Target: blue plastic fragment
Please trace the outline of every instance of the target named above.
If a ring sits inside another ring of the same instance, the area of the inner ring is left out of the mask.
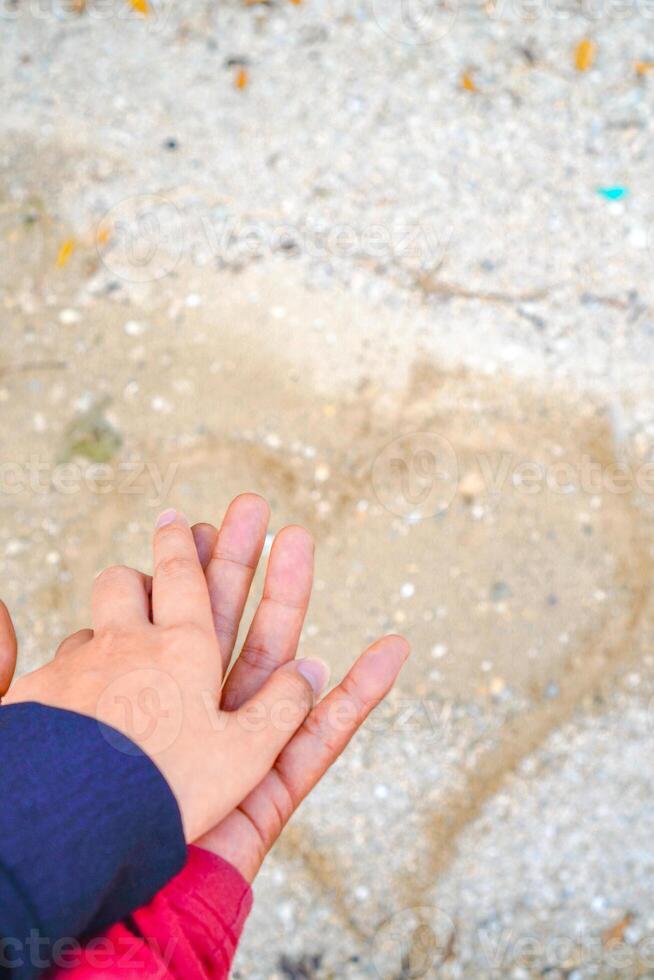
[[[601,187],[597,189],[599,194],[606,199],[612,201],[617,201],[627,196],[629,192],[628,188],[617,185],[615,186]]]

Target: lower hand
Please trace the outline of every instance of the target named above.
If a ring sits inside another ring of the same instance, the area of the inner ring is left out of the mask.
[[[94,630],[82,631],[63,641],[53,662],[17,681],[5,701],[35,700],[95,716],[127,734],[155,759],[177,796],[188,839],[230,861],[250,882],[296,807],[330,767],[373,708],[390,690],[409,652],[404,639],[387,636],[363,653],[343,680],[320,704],[307,677],[313,675],[316,691],[320,685],[321,662],[294,661],[311,591],[314,547],[309,534],[299,527],[284,528],[273,542],[262,598],[237,661],[223,683],[268,526],[268,507],[261,497],[246,493],[232,501],[219,531],[205,523],[190,530],[180,517],[155,534],[155,571],[153,580],[131,569],[109,568],[97,579],[94,591]],[[0,603],[0,695],[8,688],[15,661],[15,638],[8,612]],[[143,690],[158,699],[160,722],[153,729]]]
[[[329,769],[367,717],[390,691],[409,653],[407,641],[398,636],[387,636],[369,647],[356,661],[342,681],[314,708],[284,748],[263,780],[231,813],[196,843],[229,861],[251,882],[292,814]],[[262,598],[239,656],[225,682],[222,693],[222,708],[235,711],[263,686],[276,669],[294,659],[311,593],[313,573],[313,541],[304,529],[294,526],[279,531],[271,547]],[[269,514],[267,502],[252,493],[238,496],[228,508],[220,531],[205,523],[192,528],[206,575],[223,656],[229,662],[245,604],[266,536]]]

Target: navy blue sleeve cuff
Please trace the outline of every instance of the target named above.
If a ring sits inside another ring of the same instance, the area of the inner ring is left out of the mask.
[[[53,946],[63,939],[77,939],[99,932],[149,901],[186,863],[186,849],[179,807],[165,779],[149,757],[124,735],[86,716],[33,703],[0,706],[0,932],[0,974],[22,979],[34,976],[50,965]]]

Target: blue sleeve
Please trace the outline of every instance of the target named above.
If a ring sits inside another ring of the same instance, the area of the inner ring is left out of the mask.
[[[147,902],[185,865],[186,850],[180,813],[172,791],[152,761],[129,738],[89,717],[33,703],[0,706],[0,977],[32,978],[51,964],[59,940],[77,939],[102,930]]]

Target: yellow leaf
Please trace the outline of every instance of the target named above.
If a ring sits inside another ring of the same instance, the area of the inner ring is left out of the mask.
[[[462,76],[461,81],[461,85],[463,89],[467,91],[474,92],[478,91],[477,87],[473,79],[470,74],[466,72]]]
[[[249,82],[249,77],[246,67],[240,66],[237,71],[235,77],[234,84],[237,89],[242,90],[246,88]]]
[[[635,65],[636,74],[639,76],[643,76],[654,70],[654,62],[648,62],[638,61]]]
[[[590,69],[594,63],[596,52],[596,46],[590,39],[584,39],[577,46],[575,54],[575,66],[578,71],[584,72]]]
[[[146,16],[150,13],[150,9],[149,5],[148,0],[129,0],[130,3],[134,10],[143,15]]]
[[[58,268],[63,268],[68,262],[74,250],[76,244],[74,239],[67,239],[61,244],[57,255],[56,264]]]

